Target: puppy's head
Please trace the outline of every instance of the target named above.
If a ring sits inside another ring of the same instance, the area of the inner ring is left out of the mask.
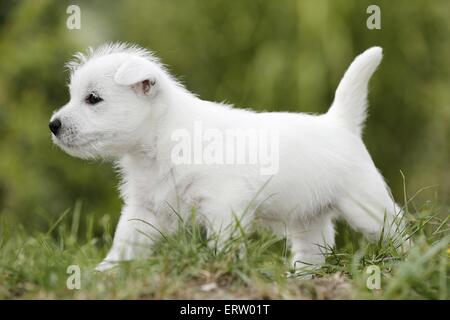
[[[68,63],[71,73],[69,88],[70,92],[70,101],[52,115],[49,126],[52,133],[52,141],[71,155],[83,158],[110,157],[119,157],[137,147],[144,131],[150,127],[153,118],[157,117],[161,110],[161,88],[164,81],[164,72],[158,61],[148,52],[140,48],[121,45],[108,45],[92,51],[86,55],[82,54],[76,54],[76,60]]]

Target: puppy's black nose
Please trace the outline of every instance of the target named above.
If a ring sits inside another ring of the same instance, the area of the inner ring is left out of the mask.
[[[61,126],[61,121],[59,119],[55,119],[49,123],[49,127],[51,132],[56,136]]]

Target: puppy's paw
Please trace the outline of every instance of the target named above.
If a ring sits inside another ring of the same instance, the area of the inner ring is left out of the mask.
[[[95,271],[102,272],[110,270],[114,268],[120,264],[117,262],[105,260],[96,266]]]

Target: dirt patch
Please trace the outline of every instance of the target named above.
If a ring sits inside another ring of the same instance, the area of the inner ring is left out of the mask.
[[[328,276],[309,279],[298,279],[300,278],[287,279],[284,284],[279,284],[275,282],[257,282],[250,284],[237,284],[232,281],[222,277],[213,280],[205,281],[194,280],[184,284],[182,287],[176,286],[166,291],[164,295],[141,295],[140,299],[228,299],[261,299],[265,300],[272,299],[300,299],[304,300],[327,299],[353,299],[352,287],[348,278],[340,273]]]

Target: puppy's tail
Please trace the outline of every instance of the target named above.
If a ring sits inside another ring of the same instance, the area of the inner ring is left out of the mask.
[[[360,135],[367,116],[367,105],[368,83],[372,75],[380,63],[382,58],[382,48],[378,47],[372,47],[356,57],[344,75],[336,91],[334,101],[327,114],[331,117],[335,118],[343,123],[352,131]]]

